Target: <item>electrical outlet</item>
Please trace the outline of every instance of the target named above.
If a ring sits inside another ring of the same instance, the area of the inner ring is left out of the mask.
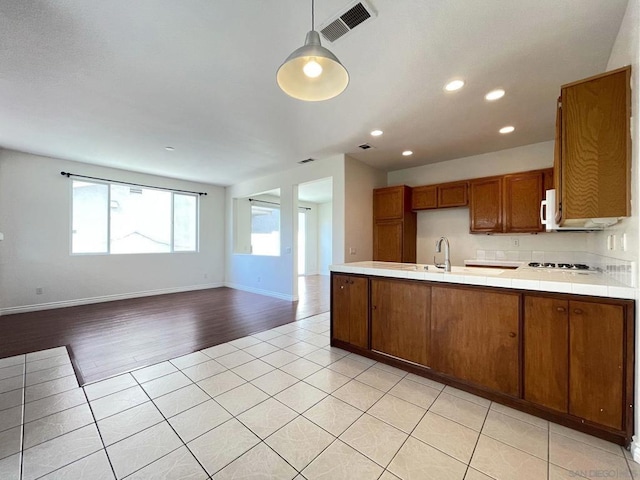
[[[260,283],[261,282],[261,278],[259,275],[257,278],[257,283]]]
[[[627,251],[627,234],[625,233],[623,235],[622,233],[620,244],[622,252],[623,251]]]
[[[515,247],[519,247],[520,245],[519,239],[517,238],[512,238],[512,246]]]
[[[349,250],[349,254],[352,255],[356,255],[356,248],[352,247],[350,247]]]
[[[208,279],[208,274],[206,273],[204,273],[203,276],[204,279]]]
[[[36,294],[39,295],[43,294],[43,288],[41,287],[36,287]]]
[[[613,235],[608,235],[607,238],[607,249],[611,251],[612,250],[614,250],[615,246],[615,236]]]

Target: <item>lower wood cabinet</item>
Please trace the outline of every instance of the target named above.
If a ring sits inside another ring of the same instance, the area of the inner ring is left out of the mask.
[[[431,293],[431,287],[421,282],[402,281],[377,278],[371,278],[371,349],[422,365],[429,366],[429,348]]]
[[[519,396],[519,321],[520,295],[515,293],[500,293],[475,289],[450,287],[438,287],[432,286],[431,349],[431,367],[438,371],[511,396]]]
[[[628,300],[507,289],[359,275],[332,273],[331,344],[408,370],[568,426],[621,443],[628,443],[633,433],[634,369],[634,301]]]
[[[616,305],[533,296],[525,296],[525,335],[524,350],[525,358],[524,373],[525,385],[524,398],[552,409],[567,413],[588,421],[619,430],[623,428],[624,416],[623,412],[625,384],[625,324],[624,307]]]
[[[369,334],[368,325],[369,305],[368,301],[369,293],[368,288],[369,282],[368,278],[349,275],[334,275],[332,277],[332,298],[331,313],[332,317],[331,332],[331,338],[363,348],[369,348],[368,338]]]

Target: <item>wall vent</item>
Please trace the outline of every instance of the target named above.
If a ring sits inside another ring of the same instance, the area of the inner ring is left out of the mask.
[[[367,150],[373,148],[371,145],[364,143],[366,144],[363,144],[359,145],[359,148],[363,150]]]
[[[296,163],[300,164],[304,164],[309,163],[315,161],[313,158],[309,158],[307,159],[302,160]]]
[[[377,14],[369,4],[363,0],[357,0],[350,3],[337,14],[321,24],[318,29],[325,39],[332,43],[343,37],[349,33],[356,27],[367,21],[376,18]]]

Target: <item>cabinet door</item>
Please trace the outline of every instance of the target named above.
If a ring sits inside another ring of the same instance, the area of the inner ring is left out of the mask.
[[[373,204],[373,210],[374,220],[383,220],[402,219],[405,209],[409,204],[405,205],[405,196],[407,195],[408,187],[402,186],[396,186],[374,189]]]
[[[438,207],[440,208],[464,206],[468,205],[468,187],[467,182],[456,182],[454,183],[438,185]]]
[[[427,186],[423,186],[412,188],[412,210],[434,209],[438,207],[438,189],[436,185],[431,185]]]
[[[543,172],[536,172],[532,173],[506,175],[504,178],[504,210],[505,217],[504,222],[504,232],[524,233],[527,232],[538,232],[543,231],[543,226],[540,220],[539,209],[540,211],[540,204],[543,199],[543,191],[544,179]]]
[[[622,421],[624,370],[623,360],[624,312],[621,306],[572,301],[568,303],[570,308],[569,377],[569,413],[587,420],[619,430],[623,428]]]
[[[628,67],[575,83],[562,88],[562,196],[563,220],[590,218],[630,216],[630,206],[630,71]]]
[[[376,222],[374,225],[373,260],[378,261],[403,262],[403,220],[396,221]]]
[[[349,275],[332,274],[332,306],[331,310],[332,332],[332,338],[364,348],[368,348],[368,279]]]
[[[568,301],[532,296],[526,296],[524,303],[524,399],[564,413],[568,412],[569,360],[569,324]]]
[[[520,295],[513,293],[496,293],[492,291],[442,287],[432,287],[431,335],[430,342],[431,365],[433,369],[512,396],[519,396],[519,329]]]
[[[493,177],[490,178],[474,180],[469,183],[470,201],[470,231],[473,233],[480,233],[503,232],[502,205],[502,177]]]
[[[362,348],[368,349],[369,345],[368,316],[369,312],[368,291],[368,278],[354,277],[350,279],[349,289],[350,305],[350,327],[349,342],[352,344]]]
[[[372,332],[371,349],[426,366],[429,365],[428,340],[430,325],[430,310],[431,288],[423,283],[381,279],[371,279],[371,328]]]
[[[349,284],[350,276],[344,275],[332,274],[332,300],[331,311],[332,333],[332,338],[340,341],[349,342],[350,336],[350,313]]]

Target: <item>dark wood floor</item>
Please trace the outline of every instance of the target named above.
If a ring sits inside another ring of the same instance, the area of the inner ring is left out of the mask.
[[[68,346],[81,381],[87,383],[143,366],[152,364],[304,318],[329,310],[329,276],[317,276],[300,277],[298,303],[226,288],[219,288],[117,301],[10,315],[0,317],[0,358],[64,345]]]

